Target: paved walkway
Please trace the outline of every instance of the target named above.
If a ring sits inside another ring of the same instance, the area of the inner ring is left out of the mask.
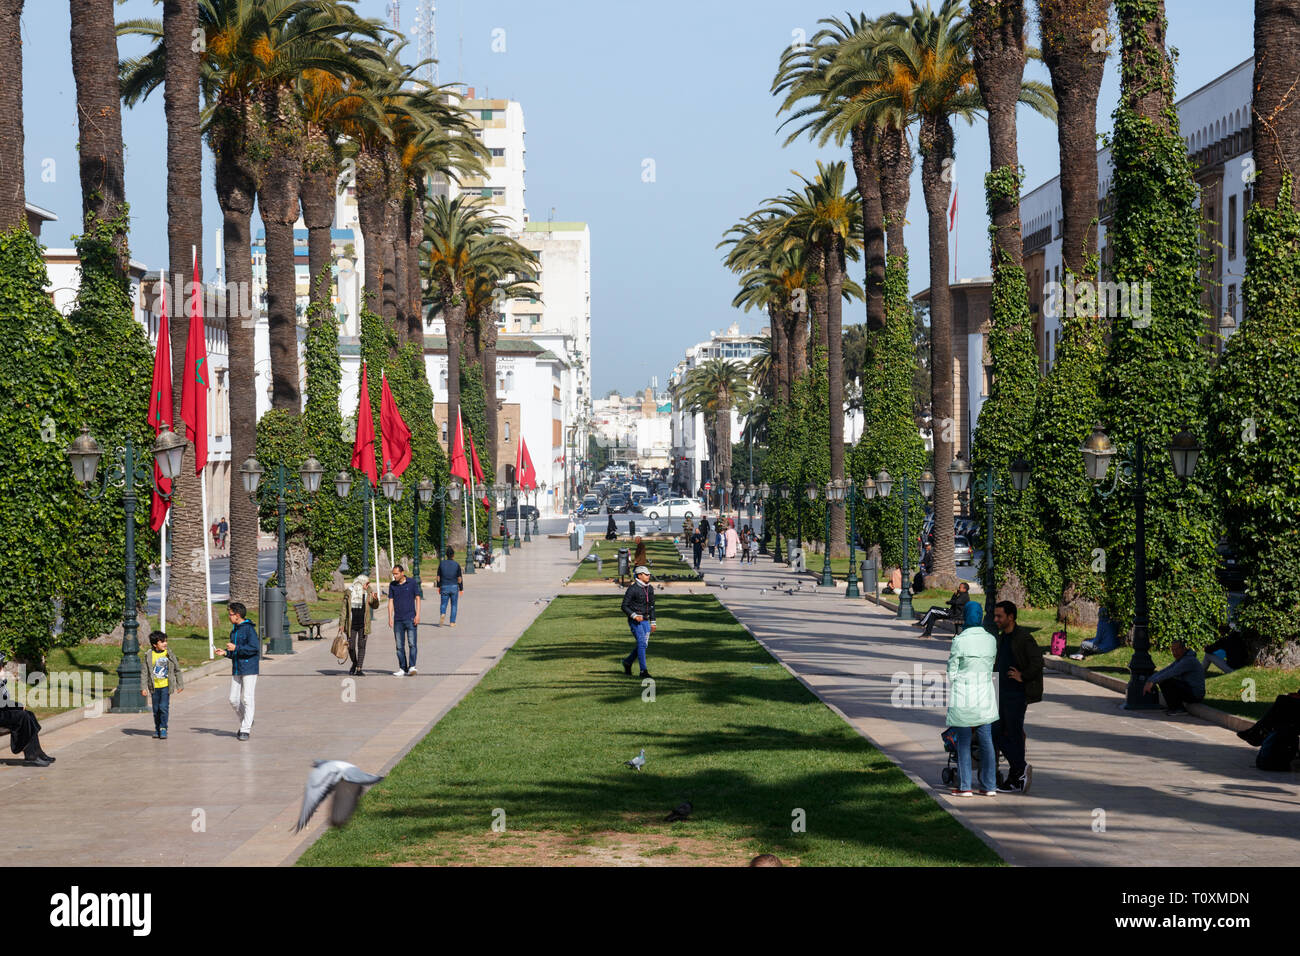
[[[1021,865],[1263,866],[1300,864],[1300,779],[1294,774],[1260,772],[1253,767],[1255,753],[1229,730],[1189,717],[1168,718],[1161,712],[1126,712],[1119,694],[1078,678],[1047,671],[1044,701],[1029,707],[1026,728],[1033,783],[1029,794],[963,799],[951,797],[938,778],[946,760],[939,737],[946,716],[943,706],[894,707],[896,688],[915,689],[924,704],[924,674],[944,675],[950,640],[919,638],[920,631],[870,602],[845,600],[842,588],[809,590],[787,595],[775,583],[793,584],[792,574],[762,556],[755,565],[704,560],[702,570],[717,596],[790,671],[1010,863]]]
[[[306,833],[292,834],[312,759],[345,759],[371,772],[388,771],[479,681],[560,589],[573,564],[567,540],[539,538],[510,556],[505,574],[480,571],[467,579],[457,628],[438,628],[436,593],[428,586],[419,634],[419,676],[396,679],[394,641],[381,603],[367,649],[366,676],[351,680],[328,651],[333,634],[318,642],[296,642],[296,654],[264,660],[257,688],[255,726],[249,742],[236,741],[237,721],[228,703],[229,671],[194,681],[172,698],[169,740],[154,740],[151,713],[86,719],[43,736],[44,747],[58,758],[48,770],[0,766],[0,831],[9,835],[7,862],[14,865],[274,865],[290,863],[318,837],[328,818],[327,807],[317,812]]]

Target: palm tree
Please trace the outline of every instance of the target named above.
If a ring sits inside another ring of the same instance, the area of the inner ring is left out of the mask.
[[[1281,0],[1255,0],[1255,19],[1254,34],[1255,54],[1252,120],[1258,176],[1255,182],[1255,200],[1269,207],[1276,206],[1284,175],[1290,173],[1294,181],[1300,181],[1300,124],[1294,104],[1295,76],[1300,76],[1300,22],[1294,4]],[[1292,204],[1300,210],[1300,189],[1292,191]]]
[[[692,411],[702,411],[713,420],[710,432],[710,456],[713,463],[714,484],[722,491],[724,511],[730,507],[731,469],[731,411],[736,402],[748,395],[749,383],[744,366],[738,362],[720,359],[711,359],[689,371],[682,384],[681,399],[685,408]]]
[[[875,330],[884,326],[885,221],[881,189],[878,127],[888,111],[879,107],[863,109],[862,104],[871,98],[888,73],[888,58],[882,55],[890,30],[878,21],[850,15],[847,22],[832,17],[819,21],[829,25],[814,35],[811,45],[792,46],[784,53],[772,92],[788,91],[780,110],[787,111],[806,98],[816,101],[794,112],[786,121],[805,120],[786,140],[787,145],[805,131],[813,135],[820,146],[833,138],[841,147],[847,138],[860,199],[867,269],[865,283],[868,325]]]
[[[802,350],[798,372],[792,373],[792,350],[798,338],[793,327],[795,312],[792,306],[792,288],[802,289],[804,278],[802,269],[794,276],[790,267],[792,254],[783,251],[772,240],[767,228],[779,215],[775,212],[764,210],[752,214],[729,229],[717,247],[732,246],[724,260],[728,268],[738,275],[741,288],[732,301],[732,306],[748,311],[753,308],[766,309],[771,323],[767,351],[771,373],[766,379],[773,402],[781,406],[789,401],[791,383],[806,364],[806,347]],[[793,255],[802,255],[802,247],[796,247]]]
[[[24,4],[23,0],[0,0],[0,118],[0,181],[5,184],[0,190],[0,232],[26,226],[24,175],[24,144],[21,18]]]
[[[812,181],[803,177],[803,193],[792,193],[775,201],[790,211],[787,244],[795,242],[795,237],[802,236],[821,261],[826,289],[826,342],[828,367],[828,398],[831,480],[842,480],[844,476],[844,424],[842,336],[842,305],[846,287],[845,262],[847,257],[857,258],[862,226],[861,209],[844,187],[846,169],[843,161],[826,165],[818,161],[818,177]],[[829,546],[835,554],[842,550],[846,553],[844,511],[833,508]]]

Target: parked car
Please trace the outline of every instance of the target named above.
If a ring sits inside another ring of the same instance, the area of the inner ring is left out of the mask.
[[[958,566],[963,565],[973,565],[973,555],[971,547],[968,540],[964,537],[956,537],[954,541],[954,552],[955,562]]]
[[[621,493],[615,493],[610,495],[606,502],[606,514],[627,513],[630,508],[630,501]]]
[[[600,502],[598,496],[593,494],[589,494],[584,497],[579,509],[579,514],[594,514],[599,513],[600,507]]]
[[[698,499],[681,497],[669,497],[643,509],[649,518],[654,519],[673,517],[683,519],[687,517],[696,518],[704,513],[704,506]]]
[[[509,520],[515,520],[518,516],[525,520],[532,520],[540,515],[539,509],[534,506],[526,504],[519,505],[515,504],[498,510],[498,515]]]

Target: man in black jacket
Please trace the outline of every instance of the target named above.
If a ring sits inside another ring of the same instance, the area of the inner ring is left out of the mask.
[[[927,637],[931,636],[935,624],[940,620],[964,621],[965,606],[969,600],[969,586],[968,582],[962,582],[955,593],[947,602],[947,607],[937,606],[930,608],[914,625],[924,627],[923,636]]]
[[[999,792],[1024,793],[1029,791],[1032,780],[1032,767],[1026,761],[1025,717],[1028,704],[1041,701],[1043,694],[1043,666],[1042,651],[1029,630],[1017,624],[1017,606],[1011,601],[1000,601],[995,605],[993,618],[997,633],[997,653],[995,668],[999,676],[999,719],[994,725],[993,732],[997,751],[1007,758],[1009,768],[1005,782],[998,787]]]
[[[633,660],[639,661],[641,678],[650,677],[646,661],[646,651],[650,634],[655,628],[654,592],[650,584],[650,572],[646,566],[637,566],[634,573],[635,581],[627,588],[622,604],[622,611],[626,616],[637,647],[622,660],[624,672],[630,676]]]

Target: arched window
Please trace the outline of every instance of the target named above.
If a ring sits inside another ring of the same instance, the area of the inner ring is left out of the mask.
[[[441,425],[441,440],[445,445],[448,440],[448,424],[444,421]]]
[[[510,426],[509,422],[504,422],[504,440],[508,443],[511,439]]]
[[[439,378],[439,386],[441,390],[446,390],[448,386],[448,373],[445,368],[441,370]],[[445,425],[444,430],[445,432]]]
[[[513,371],[507,371],[505,378],[506,386],[506,391],[513,390],[514,386],[514,375]]]

